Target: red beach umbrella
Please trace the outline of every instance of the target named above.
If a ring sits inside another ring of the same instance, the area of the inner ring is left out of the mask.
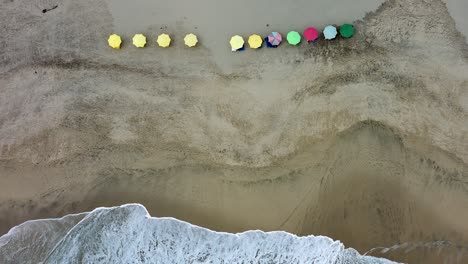
[[[314,41],[318,39],[319,35],[319,33],[317,29],[313,27],[308,27],[304,32],[304,34],[303,34],[307,41]]]

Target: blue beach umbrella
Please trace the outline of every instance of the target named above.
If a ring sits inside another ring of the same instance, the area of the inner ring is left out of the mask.
[[[330,40],[334,39],[335,38],[337,34],[337,30],[335,26],[331,25],[327,25],[329,26],[326,26],[323,32],[325,39]]]

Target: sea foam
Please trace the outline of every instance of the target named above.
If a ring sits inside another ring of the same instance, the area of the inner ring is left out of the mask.
[[[0,263],[227,263],[316,263],[334,263],[338,264],[357,263],[395,263],[388,260],[361,255],[355,250],[350,248],[346,249],[342,243],[323,236],[309,236],[299,237],[289,233],[280,231],[273,232],[251,231],[235,234],[211,231],[173,218],[159,218],[151,217],[144,206],[137,204],[128,204],[123,206],[108,208],[98,208],[89,213],[70,215],[60,219],[50,219],[30,221],[14,228],[7,234],[0,238]]]

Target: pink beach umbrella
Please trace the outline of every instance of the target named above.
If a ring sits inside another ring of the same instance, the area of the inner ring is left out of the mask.
[[[308,27],[304,32],[304,37],[305,37],[307,41],[314,41],[318,39],[319,35],[319,33],[317,29],[313,27]]]
[[[282,35],[280,33],[276,32],[271,32],[268,36],[268,42],[273,46],[279,46],[282,41]]]

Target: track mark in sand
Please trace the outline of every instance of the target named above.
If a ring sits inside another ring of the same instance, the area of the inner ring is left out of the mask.
[[[461,261],[463,257],[468,255],[468,245],[464,244],[457,243],[447,240],[439,240],[435,241],[427,241],[409,242],[405,242],[400,244],[396,244],[389,247],[375,247],[366,251],[363,255],[375,256],[382,257],[388,257],[389,254],[400,251],[404,251],[404,255],[414,251],[421,250],[438,255],[440,255],[442,251],[448,251],[452,252],[448,255],[455,257],[453,259],[457,259],[457,261]]]
[[[55,9],[58,8],[58,5],[56,5],[52,7],[47,9],[43,9],[42,12],[42,13],[46,13]]]

